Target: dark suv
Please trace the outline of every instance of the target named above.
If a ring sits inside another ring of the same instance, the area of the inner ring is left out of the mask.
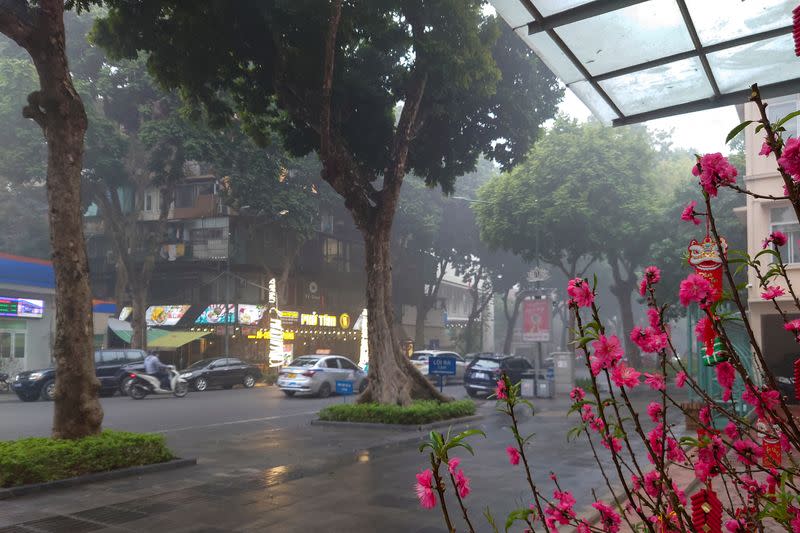
[[[471,361],[465,372],[464,383],[467,392],[471,397],[482,396],[488,396],[494,393],[498,379],[505,371],[512,383],[518,383],[522,378],[522,374],[533,370],[531,363],[526,359],[520,356],[496,355],[481,354]]]
[[[107,349],[95,351],[95,365],[96,375],[100,382],[100,396],[113,396],[118,390],[124,394],[125,382],[129,377],[130,371],[143,371],[146,352],[142,350],[132,349]],[[53,400],[55,392],[55,368],[27,371],[21,372],[15,376],[12,385],[13,390],[22,401],[31,402],[40,398],[44,400]]]

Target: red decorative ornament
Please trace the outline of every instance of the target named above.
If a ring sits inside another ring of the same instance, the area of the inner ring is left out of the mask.
[[[794,363],[794,378],[795,398],[800,398],[800,359],[797,359]]]
[[[795,46],[795,52],[796,56],[800,56],[800,5],[793,10],[793,34]]]
[[[702,241],[692,240],[688,247],[688,262],[697,274],[707,279],[711,284],[715,292],[713,301],[717,301],[722,296],[723,288],[723,256],[727,251],[727,242],[724,237],[720,237],[722,252],[721,254],[714,240],[708,233]],[[709,361],[714,360],[714,338],[705,341],[705,358]]]
[[[700,490],[691,496],[692,508],[692,521],[695,531],[706,533],[722,533],[722,505],[715,492],[710,488]]]

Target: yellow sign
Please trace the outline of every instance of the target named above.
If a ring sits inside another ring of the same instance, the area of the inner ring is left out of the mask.
[[[301,325],[309,326],[330,327],[335,328],[337,325],[337,317],[333,315],[320,314],[314,313],[309,314],[303,313],[300,316],[300,321]]]
[[[339,318],[339,324],[341,329],[345,329],[346,330],[350,328],[351,320],[349,314],[345,313],[343,313]]]
[[[259,330],[253,335],[248,335],[248,339],[261,340],[269,340],[271,337],[269,330]],[[295,340],[295,331],[283,331],[283,340]]]

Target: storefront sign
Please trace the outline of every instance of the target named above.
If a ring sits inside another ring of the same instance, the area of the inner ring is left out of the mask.
[[[175,326],[189,309],[190,305],[165,305],[163,306],[151,306],[146,310],[145,315],[147,325],[152,326]]]
[[[232,305],[228,306],[227,313],[225,304],[209,305],[196,320],[196,324],[217,324],[234,323],[234,306]]]
[[[238,322],[242,325],[256,325],[260,323],[264,315],[267,311],[267,307],[262,305],[238,304]]]
[[[0,297],[0,317],[29,318],[42,318],[44,309],[44,300],[4,297]]]
[[[260,340],[267,340],[271,339],[271,335],[269,330],[264,330],[262,329],[257,331],[253,334],[247,335],[247,339]],[[283,340],[295,340],[295,335],[294,331],[284,331],[282,336]]]
[[[550,328],[551,306],[549,299],[536,299],[523,301],[523,323],[522,338],[523,342],[546,342],[550,340]]]
[[[306,326],[330,327],[334,328],[337,327],[337,316],[332,315],[312,313],[310,314],[302,313],[300,316],[300,324]]]

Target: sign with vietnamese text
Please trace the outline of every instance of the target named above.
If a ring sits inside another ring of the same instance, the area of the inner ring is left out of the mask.
[[[42,300],[20,298],[0,297],[0,317],[29,318],[42,318],[44,309],[44,301]]]
[[[456,360],[454,357],[446,356],[433,356],[428,358],[429,370],[429,375],[456,375]]]
[[[523,342],[546,342],[550,340],[551,303],[549,299],[528,299],[523,302],[523,311],[522,338]]]
[[[351,381],[341,380],[336,380],[336,393],[339,395],[353,395],[353,384]]]

